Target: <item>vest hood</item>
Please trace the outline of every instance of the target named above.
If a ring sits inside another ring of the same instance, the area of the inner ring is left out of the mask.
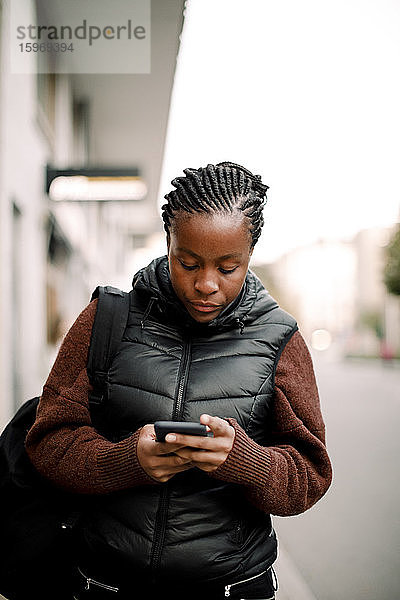
[[[274,299],[270,297],[261,282],[252,271],[248,270],[244,284],[238,296],[213,320],[204,324],[193,319],[175,294],[170,278],[168,259],[166,255],[153,260],[148,266],[138,271],[133,278],[132,286],[143,298],[147,305],[142,322],[144,324],[153,307],[156,306],[161,313],[165,313],[169,319],[185,328],[199,329],[203,332],[239,327],[241,332],[246,325],[278,306]]]

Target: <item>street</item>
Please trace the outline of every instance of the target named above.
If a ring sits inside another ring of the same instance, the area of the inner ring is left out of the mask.
[[[274,522],[284,553],[288,553],[296,571],[300,573],[310,592],[308,597],[320,600],[397,600],[400,596],[400,489],[398,460],[400,455],[399,421],[400,411],[400,366],[384,365],[377,361],[325,361],[313,356],[327,431],[327,444],[334,470],[334,480],[325,497],[305,514],[288,518],[274,518]],[[280,569],[278,559],[277,572],[281,579],[282,596],[276,596],[285,600],[285,568]]]

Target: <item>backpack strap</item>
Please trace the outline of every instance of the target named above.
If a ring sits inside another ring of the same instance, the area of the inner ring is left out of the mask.
[[[107,374],[112,361],[125,330],[128,318],[130,298],[129,294],[111,286],[98,286],[93,293],[91,300],[98,298],[98,303],[92,331],[88,357],[87,369],[89,380],[94,389],[89,394],[89,406],[91,410],[99,407],[107,399]]]

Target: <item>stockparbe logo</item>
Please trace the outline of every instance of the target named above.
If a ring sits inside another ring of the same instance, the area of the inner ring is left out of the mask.
[[[51,0],[37,0],[37,10],[34,16],[27,9],[27,4],[18,0],[12,0],[10,25],[11,29],[9,37],[11,46],[11,71],[16,73],[150,73],[150,0]]]

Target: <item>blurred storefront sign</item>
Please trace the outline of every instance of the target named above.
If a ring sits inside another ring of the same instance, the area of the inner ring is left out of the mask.
[[[47,166],[46,171],[46,192],[52,201],[61,202],[88,202],[139,201],[145,199],[147,192],[147,187],[136,168],[130,169],[86,168],[79,169],[57,170]]]

